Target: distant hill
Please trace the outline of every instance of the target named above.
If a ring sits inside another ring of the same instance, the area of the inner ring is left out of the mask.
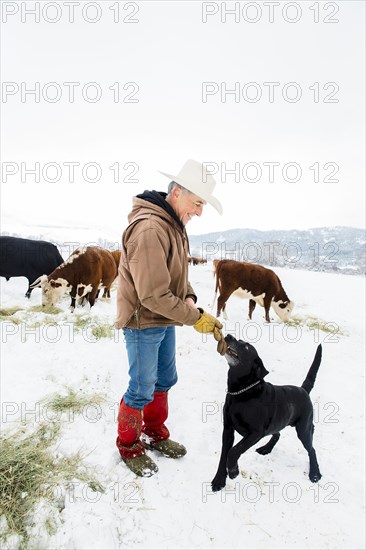
[[[349,274],[365,275],[365,250],[366,236],[364,230],[350,227],[337,227],[314,228],[307,230],[282,230],[262,231],[246,228],[241,228],[218,232],[189,236],[191,255],[212,260],[216,258],[224,258],[263,264],[269,267],[274,266]],[[110,249],[117,249],[121,247],[119,235],[115,239],[101,230],[97,232],[91,228],[74,228],[66,226],[36,226],[32,235],[13,232],[2,231],[0,234],[17,236],[25,238],[49,240],[58,246],[65,260],[80,244],[98,245]]]
[[[365,247],[366,239],[364,230],[350,227],[336,227],[315,228],[307,230],[281,230],[261,231],[247,228],[230,230],[199,235],[193,235],[189,237],[191,252],[193,256],[204,257],[211,261],[215,258],[224,259],[224,258],[263,264],[269,266],[274,266],[349,274],[365,274]]]

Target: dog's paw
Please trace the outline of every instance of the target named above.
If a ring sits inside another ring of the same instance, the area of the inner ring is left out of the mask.
[[[216,475],[214,479],[213,479],[211,483],[211,487],[213,492],[216,492],[224,488],[226,484],[226,476],[220,476]]]
[[[266,445],[263,446],[258,448],[255,451],[260,454],[263,455],[269,454],[272,450],[272,448],[270,448]]]
[[[228,469],[228,474],[230,478],[231,479],[232,479],[236,478],[239,474],[239,468],[237,462],[233,467],[229,468]]]
[[[314,472],[309,474],[309,478],[313,483],[317,483],[321,478],[322,476],[320,472],[318,471],[319,472]]]

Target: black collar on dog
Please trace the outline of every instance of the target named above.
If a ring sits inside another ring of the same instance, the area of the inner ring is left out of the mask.
[[[229,392],[227,389],[226,392],[230,395],[237,395],[242,393],[248,390],[261,382],[261,380],[259,380],[254,383],[243,389],[236,392]]]

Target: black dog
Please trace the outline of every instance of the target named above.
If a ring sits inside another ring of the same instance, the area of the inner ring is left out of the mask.
[[[280,437],[280,430],[289,425],[295,427],[299,438],[308,453],[310,462],[309,478],[313,482],[319,481],[321,477],[315,451],[312,444],[314,428],[313,421],[313,408],[309,395],[314,383],[321,362],[322,346],[318,346],[313,363],[301,387],[288,385],[280,386],[275,386],[262,380],[268,373],[253,346],[241,340],[236,340],[232,335],[228,335],[224,338],[228,346],[225,357],[229,365],[228,378],[228,389],[223,411],[224,417],[224,426],[222,440],[222,451],[217,472],[212,482],[212,490],[217,491],[225,487],[227,474],[232,479],[239,475],[238,460],[241,455],[265,436],[272,435],[268,443],[255,450],[260,454],[264,455],[270,453]],[[233,447],[235,430],[244,438]]]

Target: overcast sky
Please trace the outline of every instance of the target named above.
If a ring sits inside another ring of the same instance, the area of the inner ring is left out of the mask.
[[[29,227],[40,224],[90,228],[120,235],[134,195],[146,189],[166,190],[167,180],[157,170],[177,174],[188,157],[210,164],[217,182],[215,193],[224,205],[222,218],[208,204],[201,218],[191,221],[187,228],[191,234],[241,227],[264,229],[308,228],[329,225],[364,226],[364,76],[364,1],[314,2],[158,2],[81,2],[77,3],[53,2],[2,2],[2,204],[2,231],[24,226],[24,235],[29,234]],[[39,183],[28,170],[39,169]],[[224,13],[237,6],[236,14]]]

